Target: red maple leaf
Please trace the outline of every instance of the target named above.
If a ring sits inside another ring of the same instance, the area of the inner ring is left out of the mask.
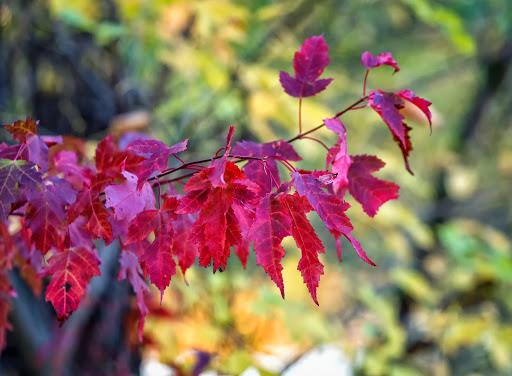
[[[172,222],[175,233],[173,241],[173,254],[177,257],[179,266],[184,276],[187,269],[193,265],[198,255],[198,246],[190,240],[190,235],[195,219],[191,214],[177,215],[177,219]]]
[[[139,173],[139,164],[146,160],[143,156],[138,155],[132,151],[120,151],[118,146],[114,141],[112,134],[110,134],[100,142],[97,147],[95,156],[95,160],[97,171],[109,176],[122,178],[121,172],[125,170],[134,173]]]
[[[368,100],[370,105],[382,118],[389,128],[403,155],[406,168],[409,173],[413,174],[408,162],[408,157],[412,147],[409,136],[409,131],[412,129],[403,122],[404,116],[399,112],[404,106],[403,100],[397,95],[393,93],[387,93],[379,90],[370,92]]]
[[[41,172],[47,172],[49,165],[49,151],[48,147],[41,137],[36,135],[28,134],[26,140],[26,148],[24,149],[23,158],[27,161],[31,162],[38,166]]]
[[[36,167],[33,163],[22,160],[15,161],[7,159],[0,159],[0,221],[5,221],[11,210],[11,204],[18,198],[18,183],[23,185],[28,188],[34,190],[38,189],[42,183],[42,175],[37,171]]]
[[[374,57],[370,52],[364,52],[361,57],[362,64],[369,69],[377,67],[383,65],[387,65],[392,67],[395,69],[395,73],[401,70],[398,68],[396,61],[392,57],[391,53],[387,52],[386,53],[382,53]]]
[[[116,219],[131,222],[136,216],[136,215],[144,210],[150,210],[155,208],[156,204],[155,196],[149,183],[145,182],[140,190],[137,189],[138,179],[135,175],[127,171],[123,171],[122,175],[127,179],[120,184],[111,184],[105,188],[106,207],[110,207],[114,209],[114,215]]]
[[[147,210],[138,214],[129,227],[126,242],[128,244],[144,241],[150,233],[154,233],[155,237],[152,243],[139,258],[141,262],[144,262],[151,281],[161,292],[161,299],[166,288],[169,284],[173,275],[176,273],[176,264],[172,256],[171,248],[174,236],[174,230],[172,225],[172,221],[177,219],[175,211],[178,206],[178,200],[173,197],[167,197],[164,202],[160,210]]]
[[[341,187],[348,184],[348,172],[352,162],[347,150],[346,132],[346,128],[339,119],[335,118],[331,119],[324,119],[324,123],[326,127],[339,135],[338,140],[334,148],[329,149],[326,161],[327,167],[332,166],[331,172],[337,175],[333,181],[332,186],[335,193],[339,191]]]
[[[281,195],[280,199],[284,206],[289,210],[293,225],[292,230],[292,234],[298,248],[301,249],[302,255],[297,268],[300,271],[304,281],[315,303],[318,305],[316,290],[319,284],[320,276],[324,274],[324,268],[318,257],[318,253],[325,253],[324,248],[314,229],[307,218],[305,214],[313,209],[305,197],[300,197],[296,191],[294,195]]]
[[[84,185],[89,186],[91,181],[92,174],[90,169],[85,167],[79,166],[78,161],[78,156],[76,152],[67,150],[62,150],[62,151],[55,153],[53,160],[55,168],[58,172],[63,173],[66,179],[77,189],[81,190]]]
[[[299,98],[313,96],[322,91],[328,86],[333,79],[319,79],[325,68],[329,64],[331,59],[327,56],[328,48],[323,35],[310,37],[306,39],[300,50],[295,53],[294,58],[294,65],[295,77],[291,77],[287,72],[280,71],[279,78],[282,86],[287,94]]]
[[[39,278],[53,275],[46,291],[46,301],[50,301],[55,309],[59,320],[61,324],[68,318],[71,313],[77,309],[82,297],[85,293],[86,288],[92,277],[101,275],[99,268],[101,262],[93,250],[83,247],[74,247],[54,254],[49,260],[47,264],[37,276]]]
[[[149,154],[148,159],[140,163],[140,171],[137,175],[139,179],[137,189],[141,189],[144,182],[151,177],[154,172],[166,170],[167,169],[169,156],[180,152],[186,150],[188,139],[178,143],[170,147],[161,141],[148,139],[138,139],[131,142],[127,145],[126,150],[132,150],[144,154]]]
[[[240,232],[235,215],[229,215],[230,219],[228,221],[228,212],[234,201],[237,191],[241,189],[242,185],[233,183],[246,177],[233,162],[227,160],[225,164],[212,164],[207,168],[191,177],[183,190],[188,194],[181,201],[176,213],[181,214],[189,214],[201,210],[190,235],[190,240],[199,245],[199,262],[201,266],[208,266],[213,259],[214,271],[224,269],[230,253],[230,247],[239,243],[240,237],[227,233],[236,234]],[[216,169],[223,170],[222,178],[225,183],[213,188],[213,182],[220,182],[219,174]]]
[[[276,284],[280,290],[284,299],[284,287],[281,261],[286,253],[281,245],[283,238],[292,235],[292,220],[288,210],[277,197],[277,193],[272,194],[267,194],[261,201],[256,210],[255,217],[248,236],[252,240],[254,240],[254,251],[256,252],[257,264],[263,266],[265,271]]]
[[[71,224],[78,216],[83,215],[88,219],[86,227],[89,232],[98,238],[103,238],[107,243],[111,241],[113,235],[112,230],[112,226],[108,220],[110,215],[105,209],[103,204],[99,199],[99,195],[112,180],[112,178],[102,173],[97,173],[92,179],[90,187],[87,188],[80,192],[75,202],[68,207],[68,220]]]
[[[237,142],[233,148],[233,155],[248,156],[262,158],[267,158],[264,163],[254,160],[249,160],[243,168],[244,175],[251,181],[257,184],[260,188],[260,195],[264,196],[272,191],[272,181],[271,177],[272,175],[279,186],[281,183],[278,167],[275,159],[267,157],[275,156],[290,161],[298,161],[302,160],[291,144],[282,140],[261,144],[251,141],[247,141]]]
[[[143,273],[137,257],[134,253],[125,250],[121,254],[119,260],[121,267],[118,274],[118,281],[128,279],[136,295],[137,303],[140,312],[139,331],[139,341],[142,342],[143,334],[143,330],[145,322],[145,317],[149,311],[148,307],[146,306],[144,294],[149,292],[149,288],[144,280],[141,276]]]
[[[348,188],[350,193],[362,206],[364,211],[371,217],[375,216],[381,205],[390,200],[398,198],[399,186],[391,182],[381,180],[373,176],[372,173],[379,170],[386,164],[375,156],[364,155],[352,156],[352,164],[349,170],[349,181]]]
[[[336,195],[327,193],[320,188],[325,184],[321,178],[332,174],[328,172],[320,172],[316,171],[311,174],[302,174],[298,172],[292,172],[293,184],[300,196],[306,197],[309,203],[318,214],[323,221],[328,230],[337,238],[341,235],[345,236],[351,243],[360,257],[371,265],[375,265],[366,255],[359,244],[351,235],[353,227],[349,219],[344,212],[351,206]]]
[[[62,179],[52,177],[47,179],[47,183],[40,192],[34,192],[29,194],[29,205],[26,212],[26,217],[27,225],[32,229],[32,240],[38,250],[44,255],[53,247],[58,247],[61,242],[61,238],[66,234],[67,224],[66,206],[74,202],[76,197],[76,192],[68,182]]]

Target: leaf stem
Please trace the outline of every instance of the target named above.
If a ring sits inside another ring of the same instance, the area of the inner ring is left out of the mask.
[[[290,171],[294,172],[298,171],[293,167],[295,166],[292,165],[286,160],[278,156],[268,156],[267,159],[269,158],[273,158],[278,160],[286,166]]]
[[[320,140],[313,137],[305,136],[303,136],[302,139],[308,139],[316,142],[323,146],[328,152],[329,150],[329,149],[326,145],[325,143],[324,143]]]
[[[364,80],[363,93],[363,97],[367,96],[366,95],[365,93],[366,91],[367,79],[370,71],[369,67],[366,72]]]
[[[299,109],[298,107],[299,113],[299,134],[303,133],[302,132],[301,115],[302,99],[302,95],[299,99]]]

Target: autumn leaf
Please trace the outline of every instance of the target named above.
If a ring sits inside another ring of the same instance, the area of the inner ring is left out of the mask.
[[[42,176],[36,169],[33,163],[20,160],[14,161],[7,159],[0,159],[0,221],[4,221],[10,213],[11,209],[10,205],[16,200],[18,192],[18,183],[34,190],[38,189],[42,183]]]
[[[74,247],[54,254],[49,260],[47,265],[43,268],[43,271],[36,276],[39,278],[53,275],[46,292],[46,301],[50,301],[55,309],[60,323],[64,323],[71,313],[77,309],[82,298],[85,293],[86,288],[92,277],[101,275],[99,268],[101,262],[95,253],[91,250],[85,247]]]
[[[123,171],[122,175],[127,179],[120,184],[111,184],[105,188],[106,207],[110,207],[114,209],[114,216],[119,220],[125,220],[130,223],[136,216],[136,215],[144,210],[150,210],[155,208],[156,204],[155,196],[149,183],[145,182],[143,185],[141,190],[137,190],[138,180],[137,176],[127,171]]]
[[[99,194],[111,183],[112,178],[102,173],[98,173],[93,178],[90,186],[79,193],[75,202],[68,207],[68,220],[71,224],[78,216],[83,215],[87,218],[87,223],[86,227],[89,232],[98,238],[103,238],[107,243],[111,241],[113,235],[112,230],[112,226],[108,220],[110,215],[104,207],[102,202],[99,199]]]
[[[359,242],[354,239],[351,234],[353,227],[349,219],[344,212],[351,206],[336,195],[327,193],[320,188],[324,185],[321,178],[327,175],[333,175],[327,172],[320,172],[316,171],[311,174],[302,174],[298,172],[292,172],[293,184],[300,196],[306,197],[309,203],[321,218],[327,228],[333,235],[336,239],[341,235],[345,236],[351,243],[360,257],[369,264],[375,265],[367,256],[361,247]]]
[[[383,65],[387,65],[392,67],[395,69],[394,74],[400,70],[396,62],[392,57],[391,53],[387,52],[386,53],[382,53],[374,57],[370,52],[364,52],[361,57],[361,61],[363,65],[369,69],[377,67]]]
[[[286,253],[281,245],[283,238],[292,235],[292,220],[289,212],[279,199],[277,199],[276,194],[267,194],[261,201],[256,210],[255,217],[248,236],[252,240],[254,240],[254,251],[256,252],[257,264],[261,265],[280,290],[284,299],[284,287],[281,261]]]
[[[31,119],[31,118],[27,116],[25,121],[21,120],[18,120],[12,124],[4,124],[4,126],[7,130],[7,131],[13,135],[13,139],[18,140],[22,143],[26,142],[27,136],[32,135],[34,136],[37,135],[37,126],[40,121],[35,121]]]
[[[44,255],[53,247],[58,247],[61,242],[61,238],[65,235],[67,224],[66,206],[74,202],[77,193],[68,182],[62,179],[52,177],[47,179],[47,183],[40,192],[29,193],[29,204],[26,214],[26,219],[27,225],[32,229],[32,240],[39,251]]]
[[[144,241],[150,233],[154,232],[155,238],[151,244],[140,257],[140,261],[145,263],[151,282],[161,291],[161,299],[163,298],[163,294],[170,282],[172,277],[176,272],[176,264],[173,258],[171,249],[174,236],[174,230],[172,225],[172,221],[177,219],[175,212],[178,205],[178,200],[173,197],[167,197],[164,202],[160,210],[147,210],[139,213],[129,226],[126,244],[134,243]]]
[[[362,205],[363,209],[370,217],[374,217],[381,205],[390,200],[398,198],[398,193],[399,187],[395,184],[391,182],[381,180],[373,176],[372,173],[377,171],[384,167],[385,163],[375,156],[364,155],[352,156],[352,164],[349,170],[349,183],[348,188],[351,195]]]
[[[329,64],[331,59],[327,56],[328,48],[323,35],[307,38],[299,51],[294,54],[294,65],[295,77],[291,77],[287,72],[280,71],[279,78],[282,86],[286,93],[294,97],[299,98],[313,96],[324,90],[332,81],[332,78],[326,79],[319,79],[325,68]]]
[[[292,235],[298,248],[301,249],[301,257],[297,268],[300,272],[314,302],[319,305],[316,292],[319,284],[320,276],[324,274],[324,267],[318,257],[318,253],[325,253],[324,248],[314,229],[305,215],[313,209],[305,197],[300,197],[296,191],[294,195],[282,195],[278,198],[288,210],[292,221]]]

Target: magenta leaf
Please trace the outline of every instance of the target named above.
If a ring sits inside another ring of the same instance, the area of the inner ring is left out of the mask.
[[[187,269],[193,265],[198,255],[198,249],[197,245],[189,240],[192,229],[195,219],[191,214],[183,214],[178,216],[172,223],[175,233],[173,241],[173,254],[177,257],[180,268],[184,276],[185,276]]]
[[[174,230],[172,225],[172,221],[177,219],[175,212],[178,205],[177,199],[173,197],[167,197],[161,209],[159,210],[147,210],[138,214],[129,227],[126,242],[128,244],[144,241],[150,233],[154,232],[155,238],[151,244],[140,257],[140,261],[145,263],[151,282],[161,291],[161,299],[163,298],[163,294],[170,282],[172,277],[176,272],[176,264],[172,256],[171,248],[174,236]]]
[[[396,61],[392,57],[391,53],[387,52],[386,53],[382,53],[374,57],[370,52],[364,52],[361,57],[362,64],[369,69],[377,67],[383,65],[387,65],[392,67],[395,69],[395,73],[401,70],[398,68]]]
[[[324,247],[307,218],[306,213],[313,210],[305,197],[300,197],[297,192],[293,195],[281,195],[280,199],[284,206],[288,209],[291,216],[293,227],[292,234],[298,248],[301,249],[302,255],[297,268],[300,272],[314,302],[318,305],[317,293],[316,292],[319,284],[320,276],[324,274],[324,267],[318,257],[318,253],[324,253]]]
[[[362,250],[359,243],[350,235],[353,227],[349,219],[344,212],[351,206],[336,195],[327,193],[320,188],[325,185],[322,178],[333,174],[332,173],[315,171],[313,174],[302,174],[298,172],[292,172],[291,176],[293,180],[293,184],[300,196],[306,197],[309,203],[320,217],[329,231],[336,237],[343,235],[350,241],[360,256],[367,262],[374,265],[366,256]]]
[[[254,251],[256,252],[257,264],[263,266],[265,271],[276,284],[280,290],[284,299],[284,287],[281,261],[286,253],[281,245],[283,238],[292,235],[292,222],[289,211],[286,208],[275,196],[275,194],[268,194],[262,199],[260,204],[257,208],[254,221],[250,230],[249,238],[254,241]]]
[[[171,154],[175,154],[185,150],[188,141],[187,139],[170,147],[161,141],[148,139],[138,139],[131,142],[127,145],[126,150],[132,150],[144,154],[150,154],[148,159],[140,163],[140,173],[137,175],[139,179],[137,189],[141,189],[144,182],[151,177],[154,172],[165,170],[168,166],[168,159]]]
[[[42,183],[42,178],[40,173],[36,170],[36,166],[32,163],[21,160],[14,161],[7,159],[0,159],[0,221],[5,221],[11,210],[11,204],[17,199],[18,193],[18,183],[26,186],[26,187],[34,190],[40,187]]]
[[[122,173],[126,179],[123,183],[110,185],[105,188],[106,207],[110,207],[114,209],[114,215],[116,219],[121,220],[132,221],[136,216],[136,215],[144,210],[149,210],[154,209],[156,205],[155,196],[149,183],[144,182],[141,190],[137,190],[137,185],[138,181],[137,176],[124,170]]]
[[[362,205],[363,209],[370,217],[374,217],[381,205],[390,200],[398,198],[398,194],[399,186],[391,182],[381,180],[373,176],[372,173],[379,170],[386,164],[375,156],[364,155],[352,156],[352,164],[349,170],[349,183],[348,188],[351,195]]]
[[[66,206],[74,202],[76,197],[76,192],[72,187],[70,183],[62,179],[52,177],[39,193],[39,191],[31,193],[29,199],[29,204],[26,214],[26,219],[27,225],[32,229],[32,240],[38,250],[44,255],[53,247],[58,247],[61,239],[65,235],[67,224]]]
[[[413,148],[409,136],[409,131],[412,129],[403,122],[404,117],[400,112],[404,105],[403,100],[398,95],[377,90],[370,92],[368,100],[370,105],[382,118],[388,126],[403,155],[406,168],[409,173],[413,174],[408,162],[408,157],[410,152]]]
[[[86,288],[92,277],[101,275],[99,268],[101,262],[95,253],[84,247],[75,247],[56,253],[50,258],[48,263],[38,275],[39,278],[53,275],[46,292],[46,301],[50,301],[55,309],[59,320],[62,324],[68,318],[71,313],[77,309],[82,297],[85,293]]]
[[[325,68],[329,64],[331,59],[327,56],[328,47],[324,39],[323,34],[319,36],[314,36],[305,40],[305,42],[301,47],[300,51],[296,52],[294,56],[294,65],[295,77],[292,77],[286,72],[281,71],[279,76],[281,84],[286,93],[294,97],[299,98],[313,96],[324,90],[330,83],[334,79],[319,79]]]

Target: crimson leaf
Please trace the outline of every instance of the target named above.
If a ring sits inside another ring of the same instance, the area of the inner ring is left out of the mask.
[[[392,57],[391,52],[382,53],[374,57],[370,52],[364,52],[361,57],[362,64],[369,69],[377,67],[383,65],[387,65],[393,67],[395,70],[394,74],[400,70],[396,62]]]
[[[144,241],[151,232],[154,232],[155,238],[151,244],[140,257],[140,261],[145,263],[147,270],[152,282],[161,292],[161,299],[166,288],[169,284],[172,277],[176,272],[176,264],[172,256],[171,247],[173,242],[174,232],[172,221],[178,219],[174,212],[178,205],[177,199],[173,197],[167,197],[160,210],[147,210],[138,214],[131,224],[128,230],[128,235],[126,239],[126,244]]]
[[[68,318],[71,313],[77,309],[82,297],[85,293],[86,287],[92,277],[101,275],[99,268],[101,262],[95,253],[89,249],[84,247],[74,247],[55,254],[50,258],[48,264],[44,267],[42,272],[37,275],[39,278],[53,275],[46,292],[46,301],[50,301],[55,309],[59,320],[62,324]]]
[[[324,253],[324,247],[307,218],[306,213],[313,210],[305,197],[300,197],[297,192],[293,195],[281,195],[280,199],[289,211],[293,225],[292,234],[298,248],[301,249],[302,255],[297,268],[301,273],[305,284],[306,284],[314,302],[318,305],[316,290],[319,284],[320,276],[324,274],[324,268],[318,257],[318,253]]]
[[[348,188],[350,193],[362,206],[364,211],[371,217],[375,216],[381,205],[390,200],[398,198],[398,193],[399,187],[395,184],[391,182],[381,180],[373,176],[372,173],[379,170],[386,164],[375,156],[364,155],[352,156],[352,164],[349,170],[349,183]]]
[[[16,200],[18,192],[18,183],[34,190],[41,186],[42,182],[41,174],[37,171],[33,163],[20,160],[14,161],[6,159],[0,159],[0,221],[4,221],[10,213],[11,209],[10,205]]]
[[[360,257],[371,265],[376,265],[366,256],[359,243],[351,235],[353,227],[349,219],[344,212],[351,206],[336,195],[328,194],[320,188],[324,185],[322,178],[331,174],[327,172],[320,172],[316,171],[311,174],[301,174],[298,172],[292,172],[291,175],[293,180],[293,184],[300,196],[306,197],[310,204],[320,217],[329,231],[337,238],[342,234],[350,241]]]
[[[254,240],[254,251],[256,252],[257,264],[263,266],[265,271],[276,284],[280,290],[284,299],[284,285],[283,281],[281,260],[286,253],[281,245],[283,238],[292,234],[292,221],[289,212],[285,206],[276,198],[276,194],[267,194],[261,201],[257,208],[254,220],[248,236],[251,240]]]
[[[294,58],[294,65],[295,77],[291,77],[287,72],[281,71],[279,76],[281,84],[287,94],[291,96],[299,98],[313,96],[324,90],[330,83],[334,79],[319,79],[325,68],[329,64],[331,59],[327,56],[328,47],[324,39],[323,35],[310,37],[306,39],[300,50],[295,53]]]

